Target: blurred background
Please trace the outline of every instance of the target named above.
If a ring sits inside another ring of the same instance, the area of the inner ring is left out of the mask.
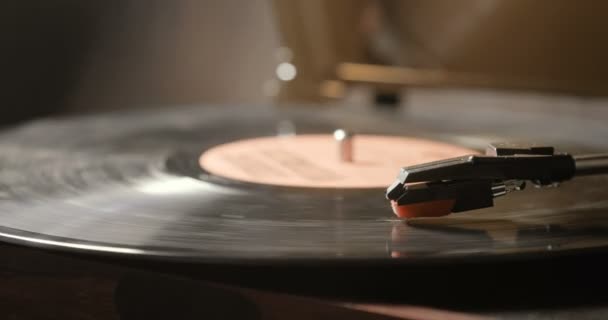
[[[364,103],[400,106],[409,90],[420,88],[460,88],[527,91],[573,95],[585,98],[603,96],[608,92],[608,37],[607,1],[450,0],[251,0],[247,1],[227,0],[111,0],[101,1],[55,0],[50,1],[10,0],[0,4],[3,25],[0,57],[3,112],[0,122],[5,125],[43,116],[141,108],[176,108],[187,105],[221,104],[340,105],[359,90],[365,92]]]

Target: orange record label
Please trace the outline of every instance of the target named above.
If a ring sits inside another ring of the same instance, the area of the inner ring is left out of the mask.
[[[202,168],[215,175],[236,180],[254,183],[282,186],[320,188],[385,188],[395,179],[400,167],[476,153],[476,151],[447,143],[408,137],[369,135],[353,135],[352,140],[352,162],[342,161],[340,155],[340,143],[331,135],[296,135],[290,136],[262,137],[237,141],[213,147],[202,154],[199,161]]]

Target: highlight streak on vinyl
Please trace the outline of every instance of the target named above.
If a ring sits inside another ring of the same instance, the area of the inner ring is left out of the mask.
[[[474,153],[474,150],[439,142],[417,138],[370,135],[357,135],[353,137],[353,145],[354,153],[352,162],[340,161],[337,142],[329,135],[300,135],[287,137],[266,137],[242,140],[217,146],[203,153],[200,159],[200,165],[206,170],[216,175],[241,181],[282,186],[320,188],[383,188],[390,184],[401,167]]]

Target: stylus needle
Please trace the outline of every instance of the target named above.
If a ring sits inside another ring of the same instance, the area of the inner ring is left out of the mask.
[[[494,206],[493,199],[524,188],[527,180],[539,186],[556,185],[577,175],[603,174],[608,172],[608,154],[603,154],[580,156],[572,156],[568,154],[556,154],[553,147],[526,146],[507,144],[495,144],[489,146],[484,156],[470,155],[401,168],[396,180],[387,190],[386,197],[390,201],[394,211],[399,217],[409,218],[416,217],[433,217],[447,215],[453,212],[461,212]]]

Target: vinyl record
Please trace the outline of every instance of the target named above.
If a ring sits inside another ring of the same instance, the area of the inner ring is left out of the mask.
[[[197,262],[253,263],[263,261],[294,263],[316,261],[389,261],[418,262],[441,258],[495,257],[586,249],[602,249],[608,247],[608,179],[600,176],[577,179],[552,189],[530,189],[496,200],[497,207],[452,215],[442,218],[416,219],[406,222],[394,216],[384,196],[384,187],[306,186],[254,182],[213,173],[201,166],[201,154],[213,148],[240,141],[280,135],[330,135],[336,128],[345,128],[359,135],[402,137],[442,143],[457,148],[482,151],[487,142],[529,140],[556,145],[560,151],[581,152],[602,149],[606,129],[600,123],[563,114],[547,114],[544,109],[489,112],[482,108],[442,111],[414,103],[408,111],[400,112],[362,110],[253,107],[204,107],[180,108],[173,111],[145,111],[42,120],[6,131],[0,139],[0,239],[23,245],[91,254]],[[392,160],[390,150],[379,149],[373,156]],[[321,158],[335,155],[319,154]]]

